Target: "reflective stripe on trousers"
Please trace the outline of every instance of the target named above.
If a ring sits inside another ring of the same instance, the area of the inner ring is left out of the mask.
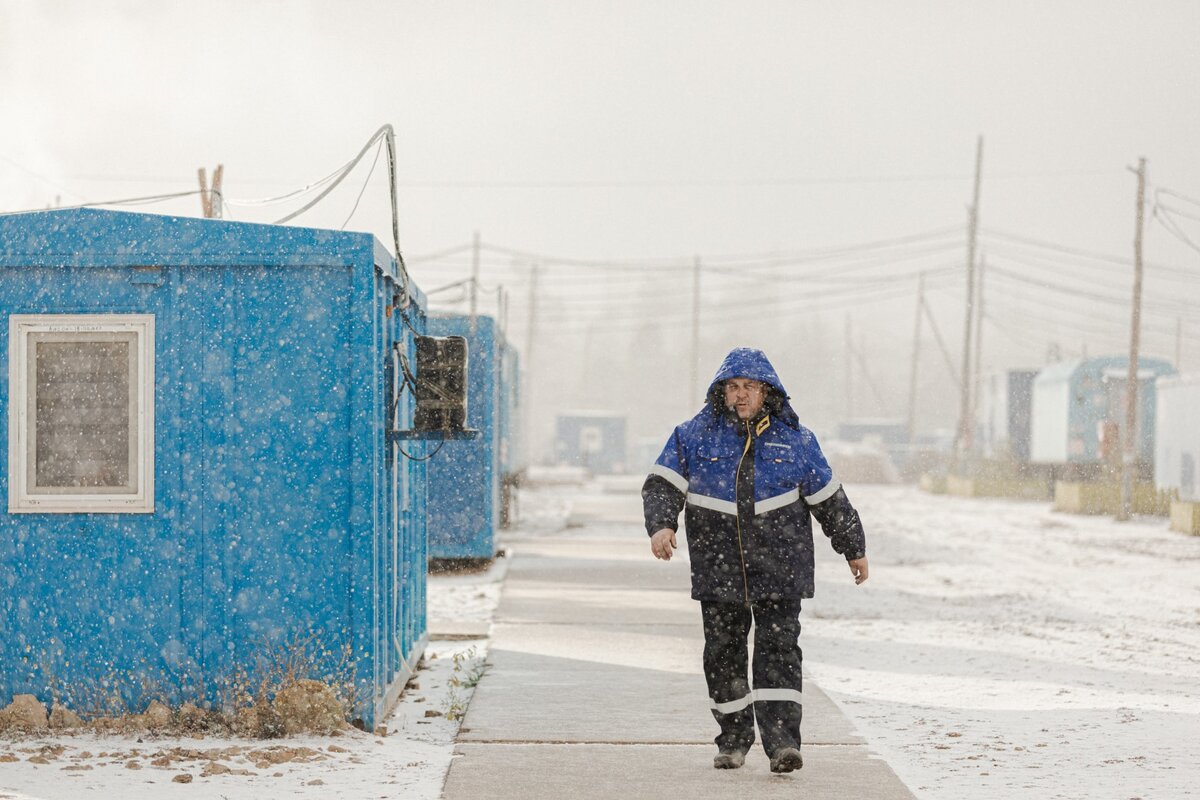
[[[713,714],[721,730],[715,741],[720,749],[747,751],[755,740],[755,722],[768,756],[783,747],[799,747],[802,710],[802,654],[798,642],[800,604],[798,600],[754,601],[750,607],[737,603],[701,602],[705,636],[704,666]],[[753,689],[747,677],[748,640],[752,620],[754,625]]]

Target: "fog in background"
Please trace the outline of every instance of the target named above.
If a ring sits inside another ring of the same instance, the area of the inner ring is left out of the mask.
[[[926,432],[955,426],[963,333],[967,228],[977,137],[984,136],[979,256],[985,262],[982,371],[1043,365],[1048,359],[1126,352],[1129,337],[1137,158],[1148,158],[1144,352],[1200,370],[1200,47],[1200,5],[1193,2],[367,2],[0,2],[0,212],[194,191],[197,168],[224,164],[225,217],[239,221],[274,222],[313,196],[256,204],[307,186],[350,160],[385,121],[397,128],[400,243],[412,276],[439,309],[467,310],[467,289],[437,290],[471,275],[474,232],[480,233],[478,309],[499,316],[525,359],[535,458],[544,451],[555,412],[583,408],[629,413],[631,435],[664,440],[672,425],[694,412],[723,354],[736,345],[762,346],[778,368],[804,421],[825,435],[845,417],[907,417],[919,272],[926,272],[926,298],[938,333],[923,319],[919,341],[917,427]],[[329,198],[290,223],[371,232],[392,249],[385,160],[373,149]],[[190,195],[120,209],[199,216],[200,199]],[[699,390],[692,389],[692,303],[696,259],[700,264]]]

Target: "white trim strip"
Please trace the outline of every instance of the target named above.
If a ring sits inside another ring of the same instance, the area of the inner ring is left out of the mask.
[[[780,701],[788,701],[802,704],[803,696],[801,692],[793,689],[773,688],[756,689],[752,692],[755,702]]]
[[[659,476],[665,479],[680,491],[686,493],[689,483],[684,477],[675,471],[665,466],[658,464],[654,464],[650,470],[650,474]]]
[[[736,503],[693,493],[688,493],[687,498],[687,503],[699,507],[723,513],[737,517],[737,508]]]
[[[760,515],[783,507],[793,503],[799,501],[800,497],[799,489],[797,488],[783,494],[760,501],[756,501],[754,509],[755,515]]]
[[[816,505],[832,497],[841,487],[840,481],[834,475],[826,486],[812,495],[804,498],[807,503],[811,505]]]
[[[752,703],[754,699],[754,693],[752,692],[741,698],[723,703],[718,703],[710,699],[710,707],[715,711],[722,714],[732,714],[743,710],[749,707]]]

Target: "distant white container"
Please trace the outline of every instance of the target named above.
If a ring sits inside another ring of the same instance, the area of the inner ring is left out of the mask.
[[[1030,436],[1033,381],[1038,373],[1037,369],[1019,369],[996,372],[986,375],[981,383],[976,420],[975,441],[981,455],[993,459],[1009,459],[1018,463],[1028,463],[1030,454]]]
[[[1125,425],[1125,391],[1127,383],[1128,361],[1127,356],[1106,356],[1055,364],[1043,368],[1033,380],[1030,461],[1042,464],[1096,464],[1104,461],[1105,430],[1111,428],[1114,435]],[[1133,435],[1137,460],[1148,463],[1154,458],[1156,380],[1176,372],[1169,363],[1160,359],[1139,358],[1138,397]]]
[[[1200,374],[1166,378],[1160,378],[1157,385],[1158,392],[1155,482],[1159,491],[1178,490],[1182,501],[1200,502],[1200,383]]]

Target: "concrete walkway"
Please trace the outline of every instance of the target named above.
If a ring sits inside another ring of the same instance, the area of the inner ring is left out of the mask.
[[[702,636],[698,604],[689,597],[688,565],[682,557],[665,564],[652,559],[636,513],[627,500],[596,504],[598,514],[585,524],[552,535],[509,539],[513,555],[492,634],[488,670],[479,683],[468,710],[442,796],[448,800],[538,800],[631,799],[649,797],[721,798],[829,798],[864,797],[885,800],[913,797],[887,764],[873,756],[835,705],[806,677],[803,735],[804,770],[787,775],[773,775],[758,743],[739,770],[713,770],[715,727],[700,666]]]

